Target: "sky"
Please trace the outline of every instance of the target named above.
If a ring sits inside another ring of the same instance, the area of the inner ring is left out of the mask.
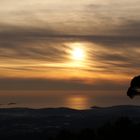
[[[140,104],[138,99],[132,102],[128,101],[127,96],[125,99],[127,89],[129,86],[130,81],[134,76],[139,75],[140,65],[140,0],[119,0],[115,1],[111,0],[29,0],[20,1],[18,0],[0,0],[1,9],[0,10],[0,97],[2,97],[0,101],[3,103],[16,100],[16,102],[24,100],[24,96],[26,95],[26,102],[29,97],[36,103],[36,94],[40,95],[40,103],[45,96],[44,105],[49,98],[54,105],[53,98],[77,95],[76,96],[75,102],[82,101],[91,102],[87,100],[95,99],[96,105],[102,105],[102,106],[118,104]],[[114,102],[117,95],[118,97],[117,102]],[[53,96],[51,100],[49,95]],[[100,100],[96,99],[100,97]]]

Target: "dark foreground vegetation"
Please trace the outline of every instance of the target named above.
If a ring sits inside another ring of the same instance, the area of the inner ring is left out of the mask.
[[[37,140],[112,140],[129,139],[133,140],[135,139],[139,139],[140,135],[140,123],[135,124],[135,123],[128,118],[127,117],[123,117],[121,118],[120,118],[115,122],[112,124],[108,122],[101,127],[100,128],[92,129],[86,128],[79,131],[71,130],[63,129],[65,130],[60,130],[57,132],[51,134],[50,131],[44,129],[44,130],[37,131],[31,132],[19,133],[11,134],[4,132],[1,131],[0,136],[2,140],[7,139],[12,140],[10,139],[17,140],[32,140],[30,139]]]
[[[0,140],[32,140],[30,139],[37,140],[112,140],[129,139],[133,140],[140,139],[140,107],[132,106],[118,106],[120,107],[102,108],[92,108],[94,109],[80,111],[63,108],[55,109],[43,109],[39,110],[25,109],[0,109]]]

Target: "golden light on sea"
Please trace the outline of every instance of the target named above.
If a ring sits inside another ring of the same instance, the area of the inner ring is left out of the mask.
[[[68,98],[66,102],[66,106],[74,109],[79,109],[80,110],[88,108],[89,104],[88,103],[88,99],[86,97],[80,96],[75,96],[77,95],[73,96],[72,96]]]

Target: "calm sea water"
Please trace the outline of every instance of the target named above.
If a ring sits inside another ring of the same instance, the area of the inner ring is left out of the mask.
[[[138,97],[133,100],[129,99],[126,95],[125,91],[79,91],[1,91],[0,94],[0,106],[1,108],[6,107],[10,108],[13,107],[20,107],[39,108],[58,107],[65,107],[77,109],[85,109],[89,108],[93,106],[110,106],[128,104],[136,105],[140,105],[140,98]]]

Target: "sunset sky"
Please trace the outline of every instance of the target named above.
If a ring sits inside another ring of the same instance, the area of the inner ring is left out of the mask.
[[[26,0],[22,1],[16,0],[0,0],[0,96],[0,100],[2,103],[14,101],[17,102],[26,101],[30,99],[35,102],[40,94],[40,103],[43,98],[44,104],[49,100],[53,102],[58,102],[63,103],[52,99],[54,98],[69,96],[67,103],[70,102],[91,102],[89,100],[94,100],[93,105],[114,105],[115,98],[117,100],[116,104],[140,104],[140,100],[130,101],[126,95],[126,92],[132,77],[140,74],[140,0],[134,0],[81,0]],[[71,101],[72,96],[77,96]],[[26,100],[23,98],[26,94]],[[97,97],[100,98],[98,101]],[[72,107],[72,105],[67,105]]]

